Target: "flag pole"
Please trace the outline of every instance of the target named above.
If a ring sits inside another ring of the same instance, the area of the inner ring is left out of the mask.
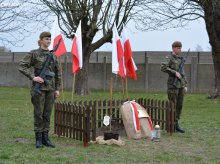
[[[113,88],[113,79],[111,76],[110,81],[110,115],[109,113],[110,117],[110,130],[111,132],[111,127],[112,113],[112,102]]]
[[[123,78],[121,76],[122,89],[123,98],[122,96],[123,100],[125,99],[125,95],[124,82]]]
[[[71,102],[73,102],[73,97],[75,89],[75,73],[73,76],[73,82],[72,89],[72,93]]]
[[[63,83],[63,79],[62,66],[61,60],[59,57],[59,64],[61,76],[61,89],[62,101],[64,101],[64,92]]]
[[[125,87],[126,97],[128,100],[128,91],[127,78],[125,76]]]

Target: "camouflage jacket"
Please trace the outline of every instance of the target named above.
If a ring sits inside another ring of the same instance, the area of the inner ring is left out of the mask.
[[[181,79],[177,81],[177,87],[174,86],[173,83],[175,79],[176,78],[175,73],[178,69],[182,59],[183,58],[175,55],[170,55],[172,56],[167,56],[164,62],[162,62],[161,67],[161,71],[166,72],[164,73],[168,73],[169,76],[168,79],[167,83],[168,89],[171,88],[182,88],[186,86],[187,84],[187,82],[185,76],[185,72],[183,71],[182,77]]]
[[[39,76],[45,62],[46,61],[49,54],[49,51],[38,48],[40,49],[33,50],[26,55],[19,63],[19,67],[18,70],[23,74],[29,78],[32,81],[35,76]],[[48,66],[49,71],[54,72],[54,77],[46,80],[48,80],[48,84],[46,86],[45,83],[41,84],[41,90],[49,91],[54,90],[59,90],[61,82],[61,79],[60,70],[57,58],[54,54]],[[33,86],[36,82],[32,82]],[[33,67],[33,72],[32,70]]]

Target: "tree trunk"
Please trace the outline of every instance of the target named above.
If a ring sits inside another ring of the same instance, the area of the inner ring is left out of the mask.
[[[77,73],[75,81],[75,93],[78,95],[82,95],[80,96],[87,95],[89,93],[88,84],[88,78],[89,62],[90,55],[91,54],[87,53],[83,55],[83,66],[81,70]]]
[[[208,97],[211,97],[209,98],[220,99],[220,51],[214,51],[214,49],[212,53],[214,66],[215,78],[215,90],[213,94]],[[215,45],[219,47],[217,48],[220,49],[220,41],[218,45]]]
[[[212,54],[214,67],[215,83],[215,90],[213,94],[209,96],[209,98],[218,99],[220,99],[220,1],[215,1],[215,4],[209,4],[210,2],[207,3],[207,5],[204,6],[205,16],[206,28],[208,33],[209,39],[209,41],[212,47]]]

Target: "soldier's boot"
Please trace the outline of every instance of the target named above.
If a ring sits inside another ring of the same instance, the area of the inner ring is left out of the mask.
[[[185,133],[185,130],[180,127],[178,121],[176,123],[176,132]]]
[[[42,132],[42,141],[43,145],[47,146],[48,147],[55,148],[55,146],[50,140],[48,136],[48,131],[44,132]]]
[[[42,142],[42,133],[41,132],[37,132],[35,133],[36,143],[36,148],[42,148],[43,147]]]

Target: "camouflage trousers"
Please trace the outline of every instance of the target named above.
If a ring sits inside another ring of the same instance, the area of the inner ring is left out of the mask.
[[[170,89],[172,88],[168,89],[167,94],[168,92],[168,97],[169,101],[173,102],[175,104],[176,108],[176,121],[180,119],[180,117],[182,110],[184,97],[185,93],[184,88],[172,89],[174,88]]]
[[[49,131],[50,127],[50,120],[51,114],[55,99],[54,95],[54,91],[42,91],[42,93],[41,95],[37,94],[32,94],[32,96],[31,100],[34,107],[34,131],[36,132],[40,132]]]

